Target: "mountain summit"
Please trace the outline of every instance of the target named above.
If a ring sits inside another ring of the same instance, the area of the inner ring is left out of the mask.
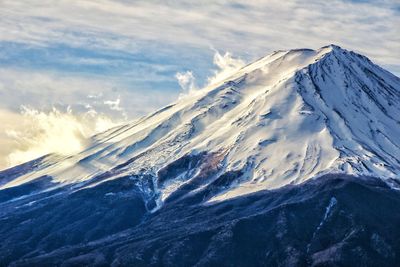
[[[186,96],[177,102],[135,122],[120,126],[93,137],[93,142],[81,153],[54,162],[43,160],[34,170],[3,184],[3,188],[19,185],[43,176],[50,176],[54,187],[73,183],[80,187],[84,183],[98,182],[128,175],[143,176],[141,183],[144,191],[149,193],[149,199],[155,197],[159,206],[172,194],[194,183],[193,191],[217,183],[219,188],[209,200],[220,200],[261,190],[276,188],[289,184],[301,183],[311,178],[330,173],[340,173],[375,176],[383,178],[398,178],[400,173],[400,79],[374,64],[368,58],[333,45],[316,50],[302,49],[277,51],[246,66],[221,83],[215,84]]]
[[[48,155],[0,173],[0,265],[29,266],[63,265],[162,266],[249,266],[393,266],[398,264],[400,255],[399,233],[400,181],[400,79],[371,62],[368,58],[331,44],[318,50],[302,49],[275,52],[244,67],[225,80],[184,96],[175,103],[139,120],[116,127],[92,137],[89,145],[80,153],[66,157]]]

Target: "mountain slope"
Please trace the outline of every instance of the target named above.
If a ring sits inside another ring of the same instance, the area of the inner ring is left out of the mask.
[[[400,234],[398,230],[400,201],[400,79],[358,54],[332,45],[317,50],[303,49],[276,52],[244,67],[226,80],[190,94],[151,115],[96,135],[82,152],[66,157],[48,155],[0,173],[0,266],[110,266],[188,266],[239,266],[243,265],[266,266],[395,266],[400,260]]]
[[[128,175],[143,175],[149,181],[141,181],[143,190],[149,192],[149,198],[156,197],[158,207],[172,194],[193,183],[197,189],[213,183],[224,176],[235,177],[227,180],[210,201],[224,199],[265,189],[280,187],[292,183],[297,183],[328,173],[341,173],[370,175],[385,178],[398,178],[400,171],[400,79],[382,69],[361,55],[331,45],[317,50],[303,49],[275,52],[243,68],[224,82],[209,87],[187,96],[151,115],[132,123],[115,128],[94,137],[92,144],[79,154],[46,164],[3,185],[2,189],[19,185],[43,176],[50,176],[54,185],[76,184],[80,187],[92,182]],[[180,166],[172,173],[167,171],[167,178],[164,172],[172,166]],[[153,191],[147,185],[152,183]]]
[[[400,232],[398,228],[400,221],[400,193],[378,179],[340,175],[331,175],[293,186],[287,186],[271,191],[261,191],[210,205],[195,204],[202,200],[201,194],[165,204],[158,212],[146,213],[140,191],[129,177],[111,180],[93,188],[86,188],[70,194],[58,193],[56,197],[41,196],[32,204],[33,199],[17,200],[13,203],[0,203],[2,212],[12,209],[6,216],[2,215],[0,221],[0,265],[5,266],[250,266],[397,266],[400,258]]]

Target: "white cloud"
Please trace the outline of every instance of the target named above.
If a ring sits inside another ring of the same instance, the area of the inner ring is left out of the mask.
[[[4,109],[17,111],[21,105],[28,106],[37,109],[50,109],[54,106],[58,108],[65,108],[70,105],[75,112],[83,113],[88,111],[88,105],[92,107],[98,112],[102,114],[106,114],[116,119],[124,119],[127,115],[131,118],[144,115],[176,99],[178,92],[173,93],[165,91],[155,91],[150,94],[140,88],[136,89],[128,88],[126,84],[120,83],[115,77],[95,75],[89,76],[75,76],[43,71],[25,70],[9,68],[0,68],[0,109]]]
[[[115,100],[107,100],[103,102],[105,105],[109,106],[111,110],[122,111],[123,111],[123,109],[120,105],[121,101],[120,96]]]
[[[52,43],[66,43],[71,46],[114,49],[128,51],[139,51],[143,48],[141,42],[155,43],[162,47],[195,47],[206,48],[211,45],[219,49],[238,53],[248,53],[252,56],[259,57],[277,49],[304,47],[316,48],[331,43],[336,43],[350,49],[357,49],[382,63],[398,65],[400,36],[398,28],[393,26],[400,24],[397,1],[367,1],[363,2],[335,0],[331,1],[269,0],[243,0],[227,1],[223,0],[194,2],[181,0],[169,1],[113,1],[109,0],[93,1],[82,0],[76,1],[56,1],[45,0],[37,2],[4,0],[0,12],[0,26],[2,33],[0,40],[24,42],[45,46]]]
[[[89,112],[82,114],[75,113],[70,109],[63,111],[54,108],[47,112],[25,107],[22,107],[20,113],[15,113],[8,111],[0,110],[0,123],[2,126],[2,131],[0,131],[1,145],[0,169],[16,165],[50,153],[54,153],[62,155],[68,155],[76,153],[82,150],[86,143],[89,142],[88,138],[94,134],[105,130],[117,124],[113,119],[95,112]]]
[[[188,71],[184,72],[180,72],[176,73],[175,77],[177,80],[179,84],[182,89],[184,94],[192,91],[197,89],[197,87],[195,83],[195,78],[192,71]]]
[[[220,52],[214,49],[213,65],[218,68],[213,71],[213,75],[207,78],[207,82],[205,85],[205,87],[216,84],[228,78],[236,72],[247,63],[242,59],[233,57],[230,52],[225,52],[225,54],[220,54]],[[175,76],[182,90],[180,97],[183,97],[199,89],[196,84],[196,80],[193,71],[177,72]]]
[[[0,170],[49,153],[69,154],[79,151],[86,142],[86,138],[97,132],[105,130],[109,127],[127,120],[127,107],[131,119],[151,112],[175,99],[174,94],[166,92],[155,92],[149,95],[139,91],[131,91],[125,88],[115,89],[118,84],[114,81],[97,77],[65,77],[56,74],[36,71],[28,72],[17,69],[0,69],[0,108]],[[25,106],[20,112],[20,106]]]
[[[236,58],[232,57],[231,53],[227,52],[223,55],[222,55],[217,51],[216,50],[214,55],[213,62],[216,67],[217,66],[218,70],[214,71],[214,76],[208,78],[208,82],[211,86],[211,84],[215,84],[219,82],[228,78],[238,70],[243,67],[246,63],[242,60],[240,58]]]

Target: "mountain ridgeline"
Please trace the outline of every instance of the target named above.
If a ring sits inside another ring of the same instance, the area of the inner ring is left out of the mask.
[[[193,266],[397,266],[400,261],[400,212],[400,79],[371,62],[368,58],[331,44],[318,50],[302,49],[275,52],[244,67],[227,79],[181,98],[177,102],[143,118],[114,128],[92,137],[87,147],[78,154],[69,156],[48,155],[0,173],[0,266]]]

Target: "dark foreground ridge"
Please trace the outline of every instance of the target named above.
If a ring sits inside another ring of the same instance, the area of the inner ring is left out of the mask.
[[[264,191],[207,206],[203,201],[206,191],[170,202],[154,213],[148,211],[140,191],[130,177],[124,177],[74,192],[62,188],[55,191],[18,199],[21,190],[0,190],[0,266],[194,266],[400,266],[400,192],[391,188],[379,179],[341,175],[330,175],[298,185],[292,185],[271,191]],[[23,190],[33,190],[40,185],[32,184]],[[41,183],[48,182],[44,177]]]

